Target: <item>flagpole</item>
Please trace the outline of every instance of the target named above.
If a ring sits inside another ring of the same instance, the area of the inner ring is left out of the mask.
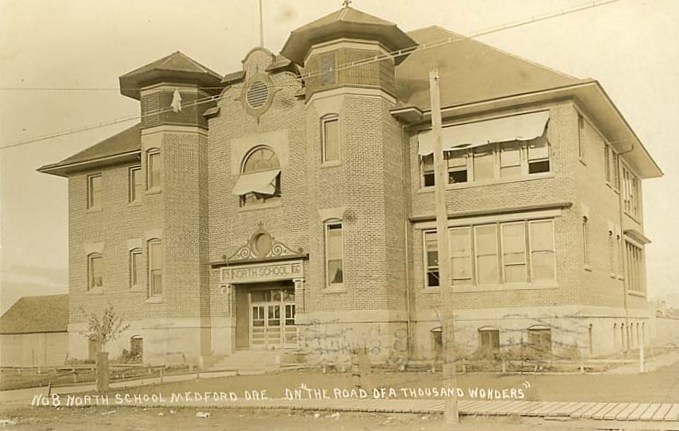
[[[259,31],[260,43],[260,47],[264,47],[264,40],[263,19],[263,9],[262,0],[259,0]]]

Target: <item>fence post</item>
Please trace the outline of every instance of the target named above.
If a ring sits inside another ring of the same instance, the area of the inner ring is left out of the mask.
[[[160,383],[163,384],[164,380],[164,368],[160,368]]]
[[[645,373],[645,355],[643,341],[640,346],[639,353],[639,361],[640,373]]]
[[[503,360],[501,361],[502,373],[506,373],[507,369],[507,365],[505,360]]]

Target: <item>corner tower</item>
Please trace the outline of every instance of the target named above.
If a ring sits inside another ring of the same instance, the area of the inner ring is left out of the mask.
[[[406,355],[405,330],[406,315],[405,294],[405,227],[407,198],[404,192],[404,143],[401,127],[388,111],[397,104],[395,89],[395,67],[406,56],[392,56],[393,51],[405,51],[416,46],[415,42],[394,24],[347,6],[292,32],[280,53],[301,67],[304,84],[309,206],[309,260],[308,297],[306,313],[300,317],[300,346],[325,356],[341,345],[340,355],[348,354],[353,347],[371,346],[372,361],[382,362]],[[319,329],[328,335],[323,341],[312,335]],[[304,328],[311,328],[307,335]]]
[[[207,121],[203,114],[216,104],[211,96],[219,94],[221,87],[221,76],[178,51],[168,56],[119,77],[121,93],[141,102],[141,129],[140,174],[144,183],[141,204],[144,216],[140,220],[137,244],[148,263],[148,291],[142,315],[162,317],[141,325],[140,331],[145,334],[145,361],[163,363],[186,360],[197,364],[210,354],[208,279],[207,262]],[[174,352],[185,352],[186,359],[179,357]]]

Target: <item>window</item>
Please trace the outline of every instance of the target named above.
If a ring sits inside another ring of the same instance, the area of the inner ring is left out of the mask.
[[[521,144],[508,144],[500,147],[500,177],[504,178],[513,177],[517,177],[522,175],[521,160]]]
[[[141,168],[140,166],[130,168],[129,172],[128,185],[129,189],[128,194],[128,202],[132,203],[141,201],[141,199],[143,192],[143,180]]]
[[[640,247],[628,241],[625,241],[626,267],[626,277],[628,285],[628,289],[637,292],[644,292],[643,279],[643,249]]]
[[[325,249],[326,263],[326,285],[329,287],[343,284],[343,234],[342,223],[337,221],[326,223],[325,228],[326,250]]]
[[[446,160],[448,173],[448,184],[465,183],[473,181],[487,181],[517,178],[524,176],[550,172],[550,166],[549,145],[545,135],[529,142],[509,142],[485,145],[474,149],[464,150],[445,151],[444,156]],[[434,159],[433,153],[420,157],[421,187],[430,187],[435,185]]]
[[[235,193],[240,195],[240,205],[244,206],[264,203],[279,199],[281,195],[280,164],[278,157],[269,147],[261,146],[252,150],[246,157],[243,163],[242,170],[242,174],[237,183]]]
[[[530,235],[530,241],[531,277],[533,281],[547,281],[556,279],[554,227],[552,220],[529,221]]]
[[[556,280],[556,260],[554,223],[552,219],[518,221],[472,226],[455,227],[449,229],[452,286],[464,285],[522,284],[534,282],[552,282]],[[423,238],[425,281],[426,287],[440,287],[436,231],[424,231]]]
[[[549,146],[547,140],[543,138],[540,138],[528,144],[528,173],[530,174],[545,173],[550,171]]]
[[[582,216],[582,239],[584,263],[585,267],[590,267],[590,257],[589,234],[589,218],[586,216]]]
[[[467,152],[451,152],[447,158],[448,172],[448,180],[449,184],[468,182],[468,169]]]
[[[491,148],[484,147],[473,150],[473,164],[474,180],[477,181],[489,180],[494,178],[495,166],[494,153]]]
[[[615,233],[612,228],[608,230],[607,242],[609,258],[609,263],[610,275],[615,274],[616,270],[615,257]]]
[[[499,353],[500,344],[499,341],[499,331],[494,329],[480,329],[478,332],[479,336],[479,340],[481,352],[487,354],[494,354]]]
[[[147,183],[147,190],[153,190],[158,189],[162,187],[162,161],[160,152],[158,149],[148,150],[146,159],[147,165],[146,164],[147,174],[146,179]]]
[[[142,265],[142,253],[141,249],[134,249],[129,252],[129,287],[132,288],[137,286],[141,284],[141,279],[144,273]]]
[[[609,146],[610,145],[604,144],[604,165],[605,181],[610,184],[612,181],[612,173],[611,164],[612,160],[611,155],[611,150]]]
[[[625,167],[623,167],[623,195],[624,209],[626,213],[634,217],[638,217],[640,215],[639,196],[639,180],[632,172]]]
[[[579,156],[582,161],[586,160],[585,159],[586,133],[585,135],[585,121],[582,116],[578,115],[578,140]]]
[[[619,160],[619,156],[616,152],[612,152],[612,165],[611,167],[613,175],[613,184],[614,189],[619,190],[620,186],[620,181]]]
[[[340,159],[339,121],[337,115],[322,119],[322,161],[325,162],[339,161]]]
[[[88,290],[90,290],[103,287],[103,256],[99,253],[93,253],[88,256]]]
[[[163,253],[162,244],[159,239],[155,239],[148,242],[148,269],[149,291],[149,297],[161,296],[163,292],[163,286],[162,282],[163,274]]]
[[[493,225],[475,226],[476,250],[475,258],[476,264],[476,274],[478,284],[495,284],[499,282],[498,254],[497,233],[497,227],[494,223]]]
[[[425,251],[426,277],[426,287],[440,287],[439,276],[437,241],[436,232],[429,231],[424,233]]]
[[[528,333],[528,341],[529,345],[533,350],[538,357],[548,357],[551,353],[551,330],[548,328],[529,328]]]
[[[461,285],[472,283],[471,241],[471,229],[468,227],[450,229],[451,270],[452,282],[453,285]],[[438,266],[437,268],[437,279],[438,277]],[[436,249],[435,244],[433,249]]]
[[[516,223],[506,223],[502,224],[503,273],[505,283],[527,282],[528,278],[527,269],[526,242],[525,223],[520,222]]]
[[[102,178],[101,174],[95,174],[87,177],[87,209],[97,209],[101,208],[102,202]]]
[[[143,360],[143,339],[139,336],[134,336],[130,338],[130,356],[131,362],[136,363],[141,363]]]
[[[435,178],[434,161],[433,154],[431,154],[421,158],[420,165],[421,163],[422,177],[422,187],[429,187],[435,185]]]

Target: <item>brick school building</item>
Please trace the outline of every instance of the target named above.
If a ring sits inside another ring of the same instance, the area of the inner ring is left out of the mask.
[[[237,359],[290,354],[309,362],[344,362],[355,347],[366,347],[374,363],[399,363],[440,358],[442,314],[436,238],[429,71],[438,66],[440,76],[444,150],[448,168],[447,194],[453,304],[459,353],[504,352],[523,345],[550,357],[595,356],[633,348],[651,337],[645,279],[642,180],[663,174],[597,80],[573,78],[436,26],[405,32],[394,24],[347,6],[293,31],[278,55],[258,46],[244,57],[241,70],[217,73],[178,52],[120,76],[120,93],[139,101],[142,122],[62,161],[40,168],[41,172],[67,178],[69,191],[70,317],[68,326],[70,358],[92,358],[98,347],[83,335],[88,326],[83,311],[96,312],[111,302],[130,327],[109,349],[114,358],[125,349],[141,355],[145,363],[216,365]]]

